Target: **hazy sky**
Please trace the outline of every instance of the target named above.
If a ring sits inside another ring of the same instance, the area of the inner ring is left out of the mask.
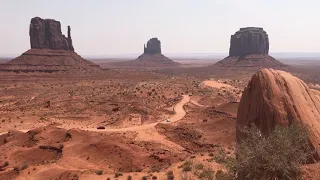
[[[29,39],[29,27],[30,19],[36,16],[55,19],[61,22],[63,34],[67,34],[67,26],[70,25],[75,49],[80,55],[104,55],[140,53],[143,51],[143,44],[153,37],[157,37],[161,40],[163,53],[228,53],[229,47],[230,35],[236,32],[240,27],[253,26],[263,27],[269,35],[271,52],[320,52],[320,0],[314,0],[186,0],[57,0],[52,1],[38,0],[1,0],[0,9],[0,54],[20,54],[30,48]]]

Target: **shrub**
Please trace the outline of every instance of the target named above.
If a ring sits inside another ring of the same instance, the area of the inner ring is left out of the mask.
[[[153,165],[151,168],[151,172],[160,172],[160,168],[157,166]]]
[[[195,167],[197,170],[202,170],[204,167],[204,165],[200,163],[198,164],[196,164]]]
[[[77,174],[73,174],[73,176],[72,180],[78,180],[79,179],[79,175]]]
[[[127,178],[127,180],[132,180],[132,176],[130,174]]]
[[[115,178],[120,177],[118,176],[123,176],[123,174],[119,172],[115,173]]]
[[[27,164],[22,164],[20,170],[23,170],[28,168],[30,166]]]
[[[238,179],[244,180],[259,179],[281,179],[285,180],[294,179],[299,179],[301,175],[299,165],[306,162],[308,157],[311,155],[311,151],[309,141],[309,134],[306,127],[293,125],[288,128],[277,126],[274,131],[267,136],[262,135],[259,129],[255,126],[242,130],[247,136],[237,145],[236,152],[236,162],[227,165],[230,174]]]
[[[168,173],[167,171],[167,180],[174,180],[174,176],[173,171],[169,171]]]
[[[228,175],[228,174],[223,172],[222,170],[218,170],[216,173],[215,178],[216,176],[216,180],[227,180],[234,179]]]
[[[152,179],[155,180],[157,179],[157,176],[152,176]]]
[[[3,166],[5,167],[9,165],[9,162],[7,161],[5,162],[4,162]]]
[[[147,178],[148,177],[144,176],[143,175],[142,180],[147,180]]]
[[[17,165],[16,168],[15,166],[13,170],[17,172],[21,171],[20,170],[20,169]]]
[[[199,177],[200,180],[213,180],[214,178],[214,171],[210,168],[204,168],[201,172],[198,177]]]
[[[103,171],[101,170],[97,170],[96,173],[98,175],[102,175],[103,173]]]
[[[68,138],[66,139],[70,138],[71,140],[72,136],[70,132],[67,132],[65,136],[65,138]]]
[[[183,171],[191,171],[192,169],[192,163],[189,159],[188,161],[185,161],[183,165]]]

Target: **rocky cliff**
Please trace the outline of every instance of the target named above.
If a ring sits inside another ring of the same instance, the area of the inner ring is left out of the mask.
[[[63,50],[67,50],[74,51],[74,49],[72,44],[71,33],[71,29],[69,25],[68,28],[68,37],[66,37],[62,34],[61,30],[61,26],[60,22],[52,19],[41,19],[40,17],[36,17],[31,19],[30,27],[29,28],[29,32],[31,48],[34,49],[44,49]]]
[[[237,117],[237,140],[239,140],[243,137],[243,133],[239,130],[242,127],[247,126],[253,123],[258,126],[261,131],[265,134],[270,133],[276,125],[288,126],[294,124],[302,124],[308,127],[311,133],[310,141],[315,149],[320,153],[320,101],[318,95],[315,91],[311,90],[303,81],[286,72],[272,69],[262,69],[254,75],[248,84],[243,93],[239,106]],[[319,153],[314,157],[319,161]]]
[[[229,56],[244,56],[252,54],[268,54],[269,50],[269,41],[268,34],[262,29],[264,28],[252,27],[245,27],[247,28],[242,28],[233,35],[231,35],[230,42]]]

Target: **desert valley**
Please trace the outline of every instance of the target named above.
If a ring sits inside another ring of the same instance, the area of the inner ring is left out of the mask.
[[[109,61],[102,59],[85,59],[79,55],[71,37],[71,27],[68,27],[67,38],[62,34],[60,21],[36,17],[31,20],[29,31],[31,48],[14,59],[4,59],[0,64],[0,179],[49,179],[56,180],[99,179],[170,180],[174,179],[195,180],[228,179],[230,171],[228,164],[230,159],[236,159],[238,145],[245,136],[240,127],[257,126],[261,136],[269,136],[277,126],[288,127],[295,124],[306,126],[309,132],[306,145],[311,152],[299,166],[302,179],[320,179],[320,61],[305,60],[302,64],[297,64],[292,60],[278,60],[269,55],[269,40],[267,32],[261,28],[251,27],[241,28],[231,36],[229,56],[223,59],[209,60],[205,61],[189,59],[181,60],[169,59],[161,49],[161,38],[152,38],[145,44],[140,56],[135,59],[128,59]],[[290,179],[291,175],[265,169],[266,174],[256,177],[249,174],[243,175],[239,169],[233,179]],[[268,160],[260,159],[261,163]]]

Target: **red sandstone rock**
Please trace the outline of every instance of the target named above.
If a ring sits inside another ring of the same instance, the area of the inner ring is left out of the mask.
[[[267,33],[262,28],[252,27],[248,27],[246,28],[242,28],[233,35],[231,36],[230,43],[229,56],[222,60],[216,63],[216,65],[226,67],[285,67],[285,65],[279,61],[268,55],[269,51],[269,38]]]
[[[34,49],[44,49],[42,48],[57,50],[67,50],[74,51],[74,49],[72,44],[71,33],[71,29],[69,25],[68,28],[68,37],[66,37],[62,34],[61,30],[61,26],[60,22],[52,19],[41,19],[40,17],[36,17],[31,19],[31,21],[29,31],[31,48]]]
[[[284,71],[269,69],[262,69],[254,75],[248,84],[243,93],[239,106],[237,117],[237,140],[239,140],[243,137],[243,133],[239,129],[244,126],[255,124],[265,134],[270,133],[276,125],[288,126],[295,123],[304,125],[308,127],[311,133],[310,140],[313,146],[318,152],[315,158],[319,161],[320,145],[320,101],[318,92],[312,90],[301,80]]]

